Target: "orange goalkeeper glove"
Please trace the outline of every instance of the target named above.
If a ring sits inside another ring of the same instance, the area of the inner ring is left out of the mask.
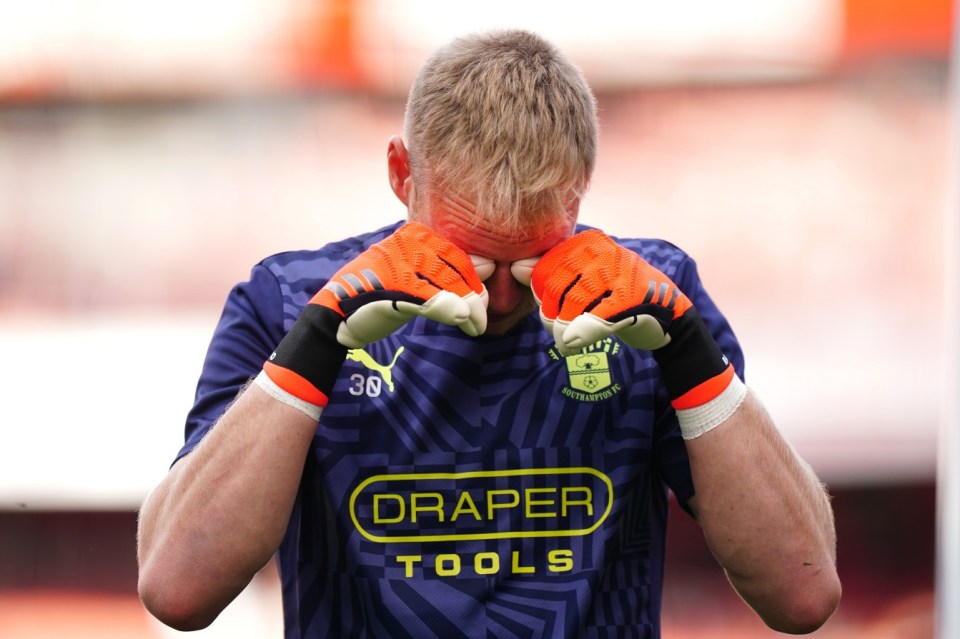
[[[726,419],[740,404],[746,391],[728,360],[721,351],[689,298],[664,274],[643,260],[639,255],[619,245],[600,231],[590,230],[578,234],[554,247],[537,261],[530,276],[533,293],[541,308],[541,320],[563,355],[569,355],[614,333],[628,345],[653,352],[672,403],[678,414],[683,435],[687,440],[701,435]],[[512,271],[521,272],[528,264],[513,264]]]
[[[349,348],[361,348],[390,334],[415,316],[421,316],[461,328],[467,335],[476,336],[486,329],[487,292],[466,253],[423,224],[410,222],[342,267],[308,303],[294,325],[270,357],[256,381],[259,386],[276,398],[318,419],[320,409],[328,403],[329,395]]]

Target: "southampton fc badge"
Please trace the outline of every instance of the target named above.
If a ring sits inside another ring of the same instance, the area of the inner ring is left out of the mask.
[[[580,401],[593,402],[607,399],[620,392],[623,387],[613,376],[611,369],[611,359],[617,355],[621,345],[612,338],[606,338],[572,355],[563,358],[554,346],[550,351],[550,356],[557,360],[564,359],[570,384],[561,388],[561,393],[567,397]]]
[[[603,388],[610,386],[611,382],[607,354],[603,352],[587,352],[565,358],[571,387],[584,392],[592,393]]]

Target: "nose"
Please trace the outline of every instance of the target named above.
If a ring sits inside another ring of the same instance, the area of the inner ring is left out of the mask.
[[[514,278],[510,270],[510,263],[498,263],[493,273],[484,283],[489,292],[488,312],[495,314],[506,314],[516,309],[520,304],[526,289]]]

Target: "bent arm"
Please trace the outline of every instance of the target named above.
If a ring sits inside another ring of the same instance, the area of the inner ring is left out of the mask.
[[[732,585],[768,626],[778,631],[801,634],[813,631],[824,623],[838,606],[841,590],[836,570],[836,538],[830,499],[815,474],[782,437],[754,393],[749,391],[741,405],[726,421],[701,436],[686,442],[697,496],[689,502],[705,534],[709,548],[725,570]]]
[[[254,384],[244,391],[192,453],[181,459],[141,506],[138,529],[139,594],[146,608],[160,620],[181,631],[207,627],[275,554],[287,527],[309,447],[316,428],[316,421],[271,397]]]

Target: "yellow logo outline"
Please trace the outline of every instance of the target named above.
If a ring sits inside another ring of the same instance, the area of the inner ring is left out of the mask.
[[[595,469],[587,467],[573,467],[571,468],[549,468],[491,471],[476,471],[445,473],[431,473],[383,474],[370,477],[359,484],[351,495],[349,505],[351,518],[356,529],[368,540],[377,543],[424,542],[445,541],[465,541],[517,538],[561,537],[585,536],[595,531],[605,520],[612,509],[613,497],[613,484],[609,477]],[[451,480],[496,477],[554,475],[572,475],[575,474],[589,474],[599,479],[606,485],[608,498],[605,510],[593,525],[588,528],[564,530],[516,531],[503,531],[483,533],[384,536],[371,534],[360,523],[356,515],[356,501],[360,493],[371,484],[382,481],[439,480]]]

